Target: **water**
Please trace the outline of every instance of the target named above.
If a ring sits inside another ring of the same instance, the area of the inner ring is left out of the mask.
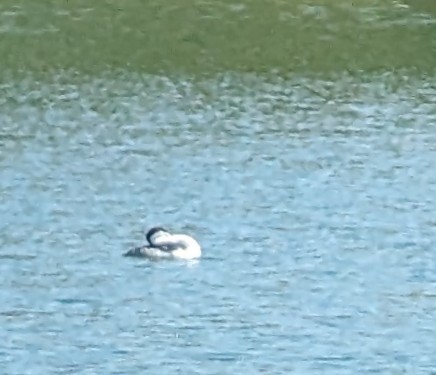
[[[278,2],[268,6],[253,2],[156,2],[122,1],[90,6],[88,2],[41,1],[28,4],[4,0],[0,7],[0,335],[0,372],[10,375],[37,374],[375,374],[436,374],[436,265],[434,249],[436,234],[436,176],[433,170],[436,153],[435,9],[432,1],[367,1],[350,6],[348,2]],[[205,256],[197,262],[152,262],[121,257],[123,252],[144,242],[144,230],[156,224],[194,235],[201,242]]]
[[[90,3],[86,0],[67,2],[63,0],[41,0],[31,3],[14,0],[3,0],[0,4],[0,35],[1,77],[7,69],[13,72],[31,71],[39,75],[49,75],[52,68],[71,69],[80,73],[99,74],[106,69],[123,69],[164,75],[178,73],[196,75],[200,74],[238,72],[267,72],[274,70],[284,73],[323,74],[347,71],[355,72],[407,70],[434,74],[436,55],[436,11],[433,0],[364,0],[358,3],[345,0],[316,0],[276,1],[272,4],[247,0],[192,1],[188,0],[169,0],[164,4],[158,0],[108,0],[104,3]]]
[[[368,77],[368,85],[344,75],[331,82],[269,78],[246,75],[227,75],[201,81],[128,74],[118,78],[103,77],[66,86],[55,77],[50,84],[25,79],[17,85],[5,87],[17,99],[2,116],[0,179],[2,228],[1,232],[0,361],[6,374],[72,373],[94,374],[167,373],[351,373],[430,373],[436,371],[434,356],[436,290],[434,250],[436,197],[436,177],[431,171],[436,155],[434,88],[418,80],[390,89],[391,76]],[[143,241],[142,229],[157,224],[195,234],[203,245],[205,257],[196,263],[151,262],[121,258],[122,251]]]

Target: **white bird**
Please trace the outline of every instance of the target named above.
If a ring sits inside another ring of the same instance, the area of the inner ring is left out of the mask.
[[[124,256],[144,257],[152,259],[183,259],[187,260],[192,259],[196,259],[201,257],[201,247],[197,241],[189,235],[183,234],[173,234],[161,227],[152,227],[147,233],[146,237],[149,244],[144,246],[138,247],[128,251]]]

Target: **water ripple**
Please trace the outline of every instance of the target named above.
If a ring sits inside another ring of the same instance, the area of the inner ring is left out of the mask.
[[[356,78],[345,75],[329,81],[231,74],[200,80],[125,73],[81,80],[65,73],[49,82],[35,82],[31,77],[7,86],[12,100],[1,103],[0,166],[0,245],[0,303],[0,363],[7,374],[40,373],[98,373],[111,374],[156,373],[230,374],[237,373],[401,373],[426,374],[436,371],[433,359],[436,283],[433,245],[436,232],[436,176],[431,172],[436,153],[434,84],[387,74]],[[144,242],[143,229],[157,223],[195,234],[203,245],[205,257],[194,263],[136,261],[120,257],[125,249]]]

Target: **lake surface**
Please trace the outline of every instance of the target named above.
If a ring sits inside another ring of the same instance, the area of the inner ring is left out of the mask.
[[[3,3],[0,50],[8,52],[0,77],[0,368],[8,375],[41,374],[436,374],[436,172],[436,137],[435,10],[431,3],[367,2],[353,10],[343,1],[332,7],[322,1],[316,6],[300,0],[288,10],[283,2],[268,9],[259,5],[199,2],[184,8],[175,3],[143,5],[134,0],[120,3],[124,16],[109,18],[117,2],[92,7],[82,2]],[[144,230],[156,224],[194,235],[201,242],[205,256],[197,262],[160,262],[123,258],[121,253],[144,242]],[[263,31],[277,14],[282,17],[275,34],[261,41],[251,29],[265,12]],[[196,10],[205,17],[229,22],[203,31],[201,44],[197,39]],[[186,52],[173,37],[172,21],[187,27],[184,38],[198,46]],[[306,49],[279,51],[279,43],[295,27],[295,37]],[[322,51],[320,18],[339,36]],[[101,45],[105,33],[99,25],[111,19],[118,38]],[[160,56],[162,65],[143,50],[128,56],[141,41]],[[134,14],[165,21],[129,25]],[[360,46],[347,39],[348,30],[369,30],[360,36]],[[394,33],[403,27],[402,46],[393,48]],[[296,11],[314,18],[304,26]],[[204,60],[192,59],[202,49]],[[303,44],[317,37],[318,45]],[[88,37],[79,39],[81,27]],[[227,38],[219,39],[221,29]]]

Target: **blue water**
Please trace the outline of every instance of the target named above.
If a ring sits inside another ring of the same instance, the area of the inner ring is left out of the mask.
[[[79,80],[63,73],[51,82],[35,82],[31,77],[2,86],[13,98],[1,101],[0,126],[0,366],[4,374],[332,374],[436,374],[436,262],[435,257],[436,213],[436,118],[435,85],[415,78],[394,89],[391,84],[398,77],[370,75],[361,81],[344,75],[330,81],[286,79],[240,75],[226,75],[195,82],[187,78],[169,78],[126,74]],[[204,257],[197,262],[152,262],[121,257],[122,252],[144,242],[143,230],[153,225],[164,225],[175,231],[193,234],[203,246]]]

